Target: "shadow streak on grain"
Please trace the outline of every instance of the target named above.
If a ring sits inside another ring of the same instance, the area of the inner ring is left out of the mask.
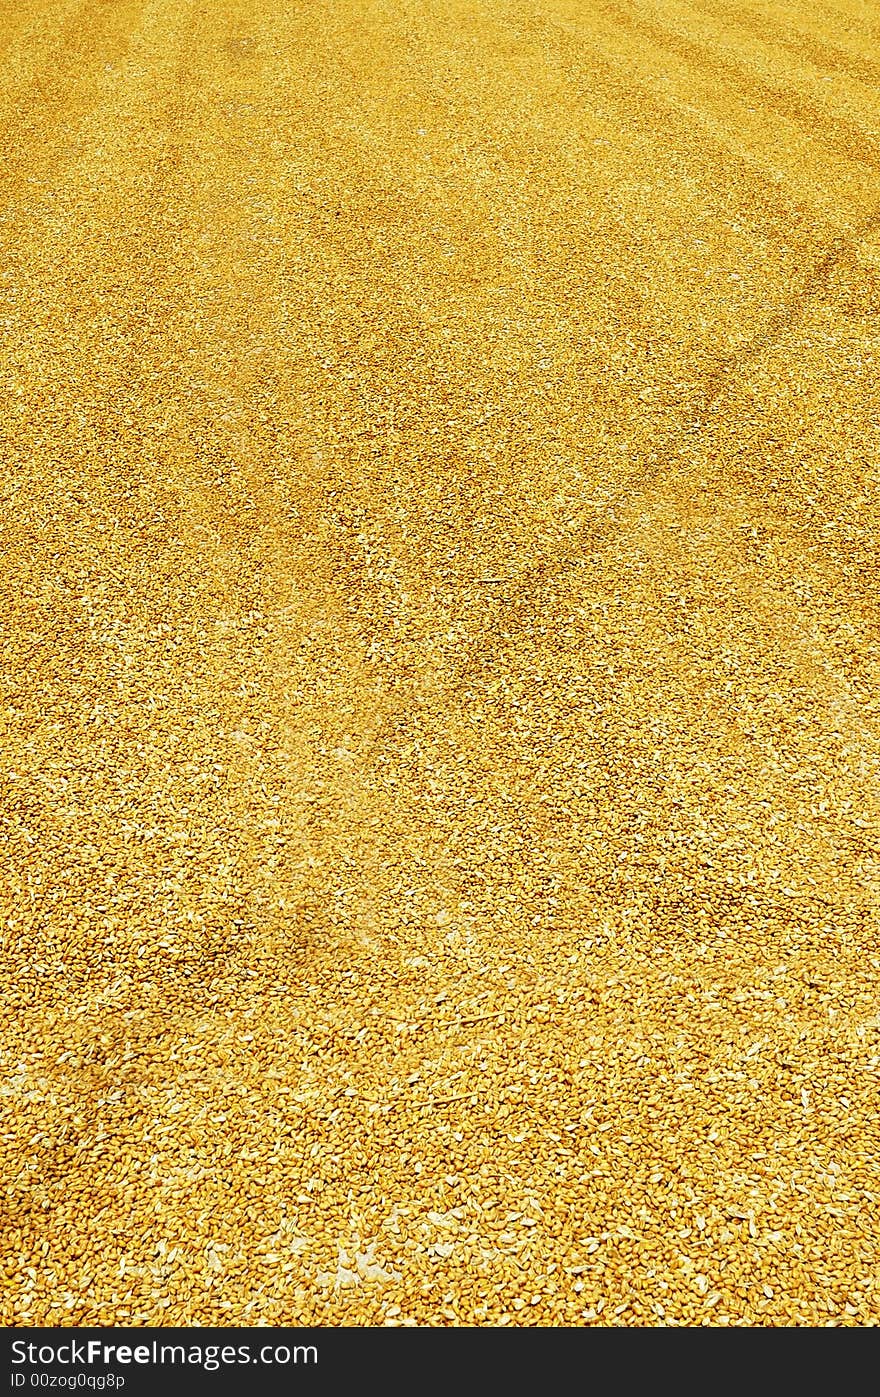
[[[772,312],[737,351],[720,359],[703,379],[677,424],[653,439],[640,464],[627,474],[609,504],[610,509],[630,498],[634,488],[647,490],[662,468],[662,457],[684,436],[699,427],[703,418],[725,392],[734,387],[738,373],[781,339],[783,335],[795,325],[828,284],[836,269],[851,259],[860,242],[880,228],[880,206],[849,230],[839,232],[822,246],[801,243],[800,254],[815,259],[797,291]],[[626,108],[631,114],[634,96],[653,124],[660,120],[670,138],[677,142],[693,137],[678,115],[639,84],[631,84],[626,93]],[[802,218],[793,219],[793,208],[779,207],[780,193],[774,181],[762,180],[760,170],[750,165],[746,174],[750,183],[763,182],[762,194],[771,199],[774,214],[781,219],[785,241],[791,241]],[[571,79],[574,83],[578,66],[566,51],[572,44],[578,53],[581,48],[580,37],[544,23],[540,30],[553,42],[562,63],[567,59],[572,66]],[[601,76],[622,101],[623,80],[599,54],[591,51],[589,58],[591,83]],[[717,142],[710,146],[713,162],[723,160],[736,176],[742,163],[735,153]],[[648,36],[663,44],[669,36],[664,29]],[[613,7],[623,26],[629,21],[622,11]],[[645,22],[640,29],[654,28]],[[705,136],[701,133],[701,144],[706,146]]]
[[[729,388],[735,386],[738,373],[779,341],[803,316],[811,304],[819,299],[836,269],[851,259],[861,241],[880,229],[880,207],[848,234],[841,234],[832,240],[825,252],[808,273],[799,290],[788,302],[772,314],[744,346],[724,360],[705,383],[702,397],[694,413],[683,429],[692,428]]]
[[[600,88],[606,101],[614,104],[616,121],[662,139],[690,162],[698,163],[707,179],[711,173],[714,186],[732,192],[741,216],[758,211],[766,231],[776,244],[790,248],[800,264],[813,259],[826,244],[830,230],[828,221],[789,188],[784,188],[762,165],[759,159],[737,148],[725,133],[716,133],[694,123],[678,105],[654,92],[628,69],[624,71],[596,47],[590,35],[556,25],[532,21],[527,30],[540,35],[543,45],[552,45],[554,60],[574,92],[586,99]]]
[[[679,423],[652,441],[642,459],[619,483],[612,497],[607,501],[608,519],[616,508],[648,493],[659,481],[665,466],[687,438],[705,425],[705,420],[724,395],[736,388],[738,375],[749,365],[775,346],[797,323],[822,293],[836,269],[851,258],[860,241],[880,228],[880,209],[877,209],[849,233],[834,238],[803,280],[800,289],[781,308],[770,315],[744,346],[724,359],[704,381]],[[558,563],[558,569],[563,570],[580,565],[581,558],[571,558]],[[604,521],[597,531],[604,535],[610,526]],[[547,559],[540,559],[532,567],[547,567]],[[733,420],[727,422],[729,428],[736,427]]]
[[[805,134],[844,159],[873,170],[880,170],[880,144],[871,133],[854,126],[839,116],[821,112],[816,106],[800,97],[792,90],[775,86],[731,58],[724,56],[662,24],[658,24],[612,3],[603,3],[602,9],[623,31],[645,39],[651,44],[675,54],[684,61],[719,78],[723,83],[744,97],[751,97],[763,107],[795,125]]]
[[[810,5],[813,12],[816,16],[816,22],[825,21],[828,25],[842,28],[847,34],[851,34],[863,41],[880,40],[880,26],[872,24],[865,18],[863,13],[856,16],[849,14],[833,0],[828,3]],[[860,8],[864,12],[868,8],[863,2]]]
[[[808,61],[826,72],[843,73],[855,80],[871,86],[880,85],[880,65],[865,57],[850,53],[832,43],[809,34],[802,29],[784,28],[764,15],[758,15],[737,4],[727,4],[722,0],[698,0],[695,9],[701,14],[730,22],[766,43],[770,43]]]

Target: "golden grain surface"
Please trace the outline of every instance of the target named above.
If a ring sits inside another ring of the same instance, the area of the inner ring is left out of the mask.
[[[880,28],[859,0],[163,0],[19,0],[0,16],[0,278],[3,939],[1,1319],[10,1324],[875,1324],[880,1318],[877,1224],[880,935],[878,931],[878,314],[880,310]]]

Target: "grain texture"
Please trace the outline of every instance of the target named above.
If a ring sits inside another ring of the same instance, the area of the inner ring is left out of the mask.
[[[877,1229],[880,936],[878,932],[878,313],[880,309],[880,31],[857,0],[341,0],[332,6],[264,0],[23,0],[0,15],[0,391],[0,698],[2,858],[2,1311],[5,1324],[869,1325],[880,1317]]]

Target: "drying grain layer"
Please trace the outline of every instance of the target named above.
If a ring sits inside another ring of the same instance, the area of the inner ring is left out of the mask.
[[[332,5],[261,0],[20,0],[0,20],[2,185],[3,879],[3,1318],[7,1323],[872,1324],[879,1320],[878,1199],[878,318],[880,310],[880,30],[859,0],[344,0]]]

